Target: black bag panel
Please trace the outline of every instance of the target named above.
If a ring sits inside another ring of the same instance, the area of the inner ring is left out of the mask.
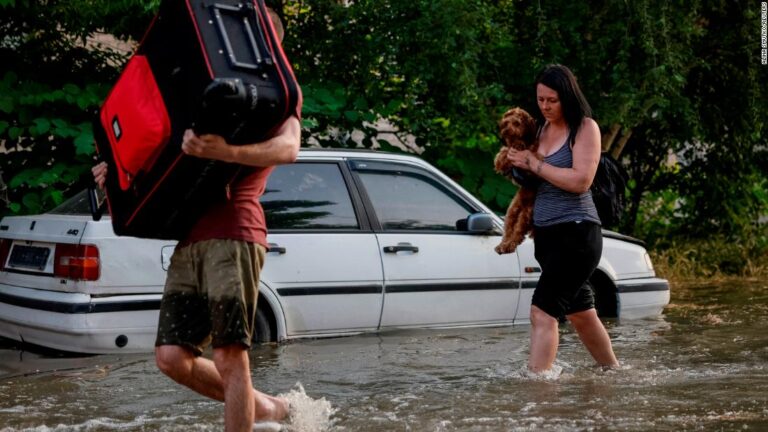
[[[608,153],[604,151],[601,155],[596,173],[590,189],[597,211],[603,226],[608,227],[614,226],[618,224],[622,217],[626,203],[625,194],[626,184],[628,180],[628,175],[621,165]]]
[[[289,64],[285,61],[278,38],[273,33],[264,2],[218,1],[194,2],[196,21],[211,70],[218,81],[203,89],[203,99],[201,109],[196,115],[194,128],[197,133],[215,133],[223,136],[232,144],[242,144],[262,141],[271,132],[272,128],[294,112],[298,98],[298,85],[275,86],[275,83],[289,83],[295,81]],[[225,111],[224,106],[239,108]],[[226,91],[216,91],[218,83],[218,88]]]
[[[187,11],[181,8],[187,2],[179,1],[167,1],[162,4],[158,15],[139,48],[138,53],[144,54],[149,60],[170,116],[172,125],[172,136],[171,143],[180,146],[180,138],[193,121],[194,107],[198,107],[202,100],[202,90],[210,83],[212,76],[207,67],[204,54],[201,50],[192,20]]]
[[[215,161],[206,160],[189,156],[180,156],[175,162],[172,169],[167,171],[162,180],[154,183],[155,190],[142,196],[139,203],[131,209],[120,232],[116,228],[116,234],[121,235],[148,236],[159,239],[183,239],[196,222],[211,205],[226,199],[224,185],[233,179],[238,166]]]

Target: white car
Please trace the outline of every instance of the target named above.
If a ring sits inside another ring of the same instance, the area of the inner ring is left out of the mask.
[[[270,248],[261,280],[258,307],[258,341],[279,341],[308,337],[338,336],[396,328],[499,326],[529,323],[530,300],[540,272],[533,253],[533,242],[527,239],[513,254],[497,255],[493,248],[500,242],[503,220],[437,169],[417,157],[368,151],[309,150],[302,150],[297,163],[276,168],[261,201],[267,215]],[[82,353],[144,352],[152,350],[166,269],[175,242],[115,236],[108,216],[95,222],[90,215],[86,193],[81,193],[47,214],[7,217],[0,221],[0,336],[54,349]],[[656,277],[649,257],[641,241],[605,231],[603,256],[590,282],[596,291],[596,305],[601,316],[628,319],[659,315],[670,299],[668,281]]]

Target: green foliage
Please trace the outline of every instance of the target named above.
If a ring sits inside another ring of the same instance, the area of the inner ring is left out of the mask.
[[[346,6],[330,2],[304,2],[302,10],[285,7],[289,30],[286,42],[304,90],[306,136],[323,146],[336,147],[377,146],[380,142],[376,122],[384,119],[396,127],[403,142],[408,135],[414,139],[417,148],[403,146],[400,151],[419,151],[427,159],[438,165],[465,186],[499,209],[505,208],[517,187],[493,173],[490,162],[499,145],[496,129],[496,121],[508,102],[501,77],[508,74],[504,70],[522,71],[510,63],[500,46],[514,47],[506,28],[497,23],[494,14],[498,10],[481,1],[360,1]],[[363,132],[363,139],[354,141],[352,131]],[[524,81],[529,81],[534,71],[530,65]]]
[[[764,177],[740,188],[740,193],[727,198],[725,203],[721,203],[728,213],[726,218],[713,219],[701,224],[691,224],[691,214],[696,214],[702,202],[708,203],[718,198],[699,193],[691,196],[682,196],[671,189],[647,194],[640,207],[635,234],[645,239],[658,251],[654,259],[663,270],[660,274],[678,279],[727,276],[759,277],[768,274],[768,223],[759,219],[768,213],[768,185]]]
[[[688,239],[678,238],[668,244],[665,248],[652,252],[652,258],[657,274],[676,282],[687,280],[714,279],[728,277],[755,278],[763,281],[768,275],[768,249],[765,244],[759,245],[755,242],[747,240],[746,243],[737,242],[723,235],[714,235],[707,238]],[[762,240],[766,238],[766,234],[763,230]]]
[[[499,146],[497,120],[508,107],[520,106],[536,114],[533,81],[538,71],[548,63],[565,63],[575,72],[602,128],[604,149],[612,152],[630,172],[629,208],[621,231],[647,239],[652,246],[669,247],[675,238],[700,239],[717,234],[737,243],[755,237],[757,245],[766,243],[765,222],[757,222],[768,213],[768,153],[765,126],[767,68],[758,64],[759,7],[747,1],[677,0],[672,2],[608,0],[591,2],[511,0],[365,0],[346,2],[311,0],[270,1],[286,24],[285,48],[304,91],[303,132],[306,143],[328,147],[369,147],[420,153],[500,213],[504,211],[517,187],[492,171],[492,159]],[[30,212],[49,207],[82,185],[77,176],[88,171],[92,154],[90,120],[128,53],[84,42],[98,30],[135,41],[143,32],[160,0],[70,1],[0,0],[0,141],[9,152],[2,156],[2,178],[8,186],[6,212]],[[383,140],[382,128],[396,138],[395,145]]]
[[[621,160],[630,173],[629,208],[621,230],[654,241],[677,235],[705,237],[713,232],[744,233],[765,213],[765,170],[753,162],[765,159],[764,121],[760,118],[768,99],[763,97],[766,67],[759,70],[753,44],[756,8],[743,2],[682,1],[662,3],[649,0],[589,2],[549,1],[355,1],[347,6],[332,2],[285,2],[292,56],[310,104],[305,113],[311,135],[323,146],[372,146],[377,130],[366,124],[372,118],[384,118],[413,135],[425,158],[434,163],[498,211],[503,211],[517,187],[492,172],[491,162],[498,145],[496,122],[503,110],[516,104],[535,113],[532,82],[537,71],[547,63],[565,63],[575,71],[602,127],[605,148]],[[366,117],[345,116],[359,97]],[[361,143],[351,140],[353,130],[363,131],[366,137]],[[318,108],[312,98],[327,99],[333,94],[334,103],[325,102]]]
[[[145,26],[151,16],[150,4],[137,1],[100,2],[89,0],[64,1],[5,1],[0,4],[0,77],[0,139],[2,155],[0,162],[0,191],[5,190],[0,196],[0,211],[15,213],[35,213],[49,209],[85,185],[94,154],[92,123],[96,111],[103,100],[128,52],[116,50],[92,38],[99,30],[108,28],[112,33],[136,36],[139,21]]]

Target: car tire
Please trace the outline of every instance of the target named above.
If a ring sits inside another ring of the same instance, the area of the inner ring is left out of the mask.
[[[618,302],[618,296],[616,290],[606,276],[601,273],[595,273],[591,279],[587,283],[593,290],[595,301],[595,307],[599,317],[602,318],[617,318],[619,305]]]
[[[265,343],[272,342],[272,327],[268,318],[267,313],[262,307],[257,307],[255,321],[255,330],[253,340],[256,343]]]

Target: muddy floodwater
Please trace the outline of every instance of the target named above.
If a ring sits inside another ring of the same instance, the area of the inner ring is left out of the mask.
[[[595,367],[570,327],[562,327],[557,373],[536,377],[525,372],[529,327],[404,331],[256,347],[251,353],[254,384],[266,392],[287,394],[296,408],[294,419],[283,428],[289,431],[701,431],[768,431],[768,281],[738,281],[673,287],[672,302],[660,318],[606,323],[622,368],[608,372]],[[0,350],[0,431],[223,431],[222,405],[202,398],[172,383],[157,371],[151,355],[135,355],[58,358],[15,349],[6,342]]]

